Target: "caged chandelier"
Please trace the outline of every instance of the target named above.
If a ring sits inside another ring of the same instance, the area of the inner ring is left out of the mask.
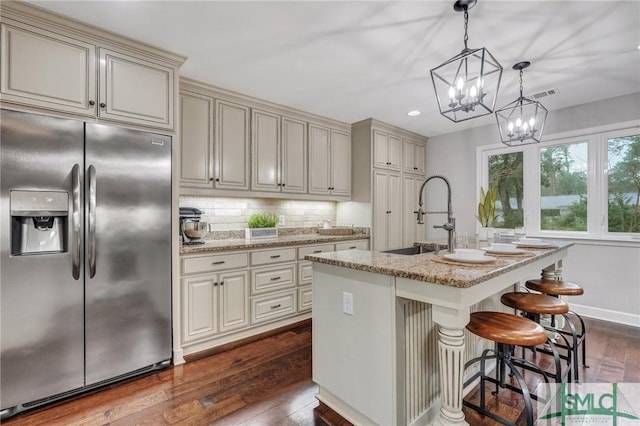
[[[519,71],[520,79],[520,96],[514,101],[495,112],[502,142],[509,146],[518,146],[533,143],[540,143],[548,111],[540,102],[523,97],[523,86],[522,82],[523,70],[530,66],[531,62],[524,61],[515,64],[512,68]]]
[[[458,122],[493,113],[502,74],[502,67],[486,48],[474,49],[469,49],[467,45],[468,39],[468,10],[476,4],[477,0],[457,0],[454,4],[454,11],[464,11],[464,49],[457,55],[430,71],[441,114],[454,122]]]

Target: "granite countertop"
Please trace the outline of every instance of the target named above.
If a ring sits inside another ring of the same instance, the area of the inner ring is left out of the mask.
[[[328,243],[364,239],[370,239],[369,234],[361,233],[357,233],[349,235],[322,235],[315,233],[308,233],[304,234],[280,236],[275,238],[246,240],[247,239],[234,238],[215,240],[205,240],[205,244],[192,246],[180,246],[180,254],[188,254],[235,250],[251,249],[258,248],[282,247],[306,244],[313,244]]]
[[[497,261],[487,264],[447,264],[434,261],[435,253],[428,253],[413,255],[402,255],[369,251],[355,250],[325,253],[305,256],[305,260],[370,272],[462,288],[470,287],[547,256],[548,256],[574,244],[570,242],[555,241],[551,244],[558,246],[551,248],[522,248],[533,255],[527,257],[491,254]]]

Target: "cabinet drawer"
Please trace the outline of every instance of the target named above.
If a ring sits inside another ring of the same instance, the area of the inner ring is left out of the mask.
[[[301,312],[310,310],[312,307],[312,286],[309,285],[298,289],[298,311]]]
[[[304,260],[304,257],[309,254],[316,254],[324,252],[331,252],[336,250],[334,244],[322,244],[324,245],[304,246],[298,248],[298,260]]]
[[[300,286],[313,283],[312,282],[313,271],[312,266],[312,262],[308,261],[298,263],[298,285]]]
[[[257,269],[252,270],[252,293],[257,294],[275,290],[280,290],[288,288],[295,287],[295,265],[292,264],[274,267]]]
[[[364,250],[368,250],[368,240],[358,240],[356,241],[349,241],[340,243],[336,243],[335,248],[336,251],[348,250],[355,249]]]
[[[255,324],[287,316],[296,313],[297,306],[296,301],[297,289],[287,291],[272,295],[272,294],[257,297],[252,299],[252,324]]]
[[[295,248],[287,248],[283,249],[276,249],[261,251],[250,252],[251,264],[252,266],[263,265],[274,263],[295,261],[296,257],[296,253]]]
[[[232,253],[201,256],[191,256],[182,258],[182,272],[184,275],[208,272],[212,272],[237,268],[243,268],[248,266],[248,256],[246,252],[241,253]]]

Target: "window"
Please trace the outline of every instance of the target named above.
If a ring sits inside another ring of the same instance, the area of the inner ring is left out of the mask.
[[[553,146],[540,149],[540,230],[587,231],[587,142]]]
[[[640,233],[640,206],[639,202],[640,184],[640,134],[624,137],[608,138],[607,143],[608,159],[607,163],[608,211],[608,232],[617,233]]]
[[[576,237],[619,240],[629,239],[640,240],[640,121],[548,136],[542,143],[513,147],[495,144],[478,147],[478,186],[497,188],[498,192],[495,228],[513,228],[524,226],[527,233],[541,236]]]
[[[503,154],[490,155],[488,160],[489,166],[489,188],[497,188],[498,192],[498,198],[496,202],[496,219],[493,226],[497,228],[513,228],[523,226],[523,152],[515,152]]]

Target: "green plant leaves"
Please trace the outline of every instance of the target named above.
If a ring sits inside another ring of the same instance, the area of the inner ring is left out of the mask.
[[[278,217],[276,213],[270,212],[260,213],[252,214],[247,221],[248,228],[266,228],[275,227],[279,221]]]

